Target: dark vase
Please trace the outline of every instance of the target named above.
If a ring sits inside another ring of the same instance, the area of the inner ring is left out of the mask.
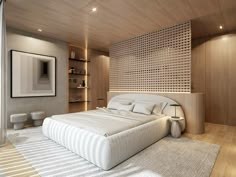
[[[82,87],[85,87],[85,80],[82,80]]]

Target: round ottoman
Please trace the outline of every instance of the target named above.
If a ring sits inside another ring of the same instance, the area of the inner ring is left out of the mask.
[[[27,120],[27,114],[25,113],[22,113],[18,114],[14,114],[10,115],[10,122],[13,123],[13,126],[15,130],[23,129],[24,127],[24,122],[28,121]]]
[[[41,126],[45,117],[45,112],[41,111],[36,111],[38,112],[31,112],[31,117],[33,121],[34,126]]]

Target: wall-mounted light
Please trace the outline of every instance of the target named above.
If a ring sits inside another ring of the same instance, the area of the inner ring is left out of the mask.
[[[92,9],[92,12],[96,12],[97,10],[96,6],[95,8],[94,6]]]
[[[219,29],[222,30],[223,28],[222,24],[221,26],[220,24]]]
[[[40,29],[37,29],[38,32],[42,32],[44,30]]]

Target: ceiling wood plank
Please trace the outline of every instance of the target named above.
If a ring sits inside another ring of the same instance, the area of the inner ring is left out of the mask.
[[[213,28],[224,20],[225,25],[231,30],[236,27],[234,20],[236,14],[227,10],[231,8],[236,8],[236,0],[150,0],[146,1],[142,0],[59,0],[22,0],[18,1],[14,0],[8,0],[6,4],[6,17],[7,25],[11,27],[33,33],[40,33],[36,30],[40,27],[44,31],[39,35],[55,38],[83,47],[87,46],[91,48],[108,51],[111,44],[141,35],[150,32],[158,30],[190,20],[197,19],[193,24],[199,31],[195,32],[196,36],[199,36],[213,32]],[[93,13],[91,11],[92,7],[97,7],[97,12]],[[200,29],[199,24],[205,26]]]

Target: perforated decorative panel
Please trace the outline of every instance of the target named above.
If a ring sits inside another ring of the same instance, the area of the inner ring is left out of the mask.
[[[137,37],[114,44],[110,49],[110,91],[129,91],[152,92],[191,92],[191,25],[189,21],[185,23],[181,24]]]

